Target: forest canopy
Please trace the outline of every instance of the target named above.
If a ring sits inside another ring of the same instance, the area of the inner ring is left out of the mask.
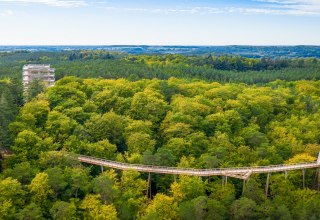
[[[315,170],[307,170],[305,174],[305,187],[303,188],[301,171],[291,171],[286,179],[284,174],[273,174],[270,181],[270,189],[266,195],[264,189],[266,175],[253,175],[243,189],[242,181],[231,178],[223,186],[221,177],[204,178],[185,176],[178,176],[176,180],[171,175],[153,174],[151,182],[152,198],[148,196],[148,174],[131,171],[120,172],[108,168],[102,174],[99,167],[80,164],[72,154],[83,154],[121,162],[196,168],[236,167],[309,162],[316,160],[320,147],[320,82],[315,80],[286,81],[278,80],[261,85],[252,85],[241,83],[224,83],[174,78],[165,80],[155,79],[144,79],[133,81],[126,79],[104,79],[65,77],[56,82],[56,86],[48,89],[24,105],[20,110],[16,118],[8,127],[13,137],[11,147],[12,155],[3,161],[3,171],[0,175],[0,201],[0,219],[27,219],[31,217],[61,219],[235,219],[320,219],[320,198],[317,192],[318,183]]]

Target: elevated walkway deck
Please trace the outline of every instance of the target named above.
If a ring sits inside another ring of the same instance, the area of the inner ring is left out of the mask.
[[[320,152],[317,162],[308,163],[290,164],[285,164],[268,166],[246,167],[225,168],[203,169],[180,168],[176,167],[168,167],[148,165],[124,163],[113,161],[87,156],[82,155],[78,157],[78,160],[84,163],[92,164],[121,170],[135,170],[140,172],[155,173],[167,174],[180,175],[203,176],[225,176],[232,177],[245,180],[249,178],[251,174],[260,173],[286,172],[294,170],[303,170],[313,168],[320,168]]]

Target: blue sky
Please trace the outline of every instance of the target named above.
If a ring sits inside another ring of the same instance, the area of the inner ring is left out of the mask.
[[[136,0],[132,1],[124,0],[0,0],[0,45],[111,45],[115,44],[176,45],[304,45],[320,45],[320,0],[193,0]]]

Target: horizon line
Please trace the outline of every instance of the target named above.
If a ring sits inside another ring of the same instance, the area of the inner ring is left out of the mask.
[[[35,46],[40,47],[59,47],[57,46],[63,47],[67,46],[76,47],[88,46],[93,47],[101,46],[110,47],[114,46],[115,47],[119,46],[122,47],[129,46],[140,47],[138,46],[144,47],[142,46],[151,47],[171,47],[175,46],[186,47],[216,47],[237,46],[254,46],[258,47],[263,46],[267,46],[273,47],[271,46],[280,47],[286,47],[307,46],[312,46],[319,47],[320,45],[320,44],[220,44],[212,45],[208,44],[208,45],[203,44],[196,45],[198,44],[20,44],[14,45],[16,44],[11,44],[9,45],[0,45],[0,47],[16,47],[20,46],[35,47]]]

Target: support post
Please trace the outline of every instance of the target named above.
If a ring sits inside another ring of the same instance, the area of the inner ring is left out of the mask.
[[[174,174],[174,182],[176,182],[176,174]]]
[[[151,192],[151,174],[149,171],[148,178],[148,192],[147,193],[149,198],[151,198],[152,193]]]
[[[227,183],[227,176],[222,176],[222,186],[225,186]]]
[[[105,172],[104,171],[104,169],[102,165],[100,166],[101,168],[101,173]]]
[[[305,188],[305,169],[302,170],[303,178],[303,188]]]
[[[319,194],[320,184],[320,168],[318,168],[318,170],[317,174],[318,172],[317,177],[317,190]]]
[[[243,188],[242,193],[244,193],[246,182],[245,178],[243,181]]]
[[[123,170],[121,170],[121,190],[123,187],[123,178],[124,180],[123,175]]]
[[[266,196],[268,196],[269,183],[270,179],[270,173],[268,173],[267,176],[266,184],[265,191]]]
[[[288,171],[285,171],[285,179],[287,179],[288,175]]]

